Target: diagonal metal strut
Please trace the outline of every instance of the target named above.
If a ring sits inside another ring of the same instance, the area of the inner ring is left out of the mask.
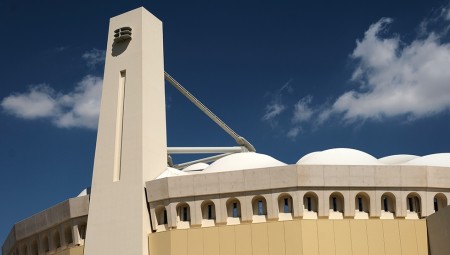
[[[238,145],[245,147],[249,152],[255,152],[256,150],[245,138],[239,135],[226,124],[204,105],[194,96],[179,83],[171,76],[166,72],[164,72],[165,79],[180,92],[195,105],[213,121],[219,126],[227,133],[236,141]]]

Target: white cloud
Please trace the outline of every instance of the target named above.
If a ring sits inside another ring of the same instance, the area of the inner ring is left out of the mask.
[[[41,118],[50,119],[56,127],[69,128],[76,127],[92,129],[96,129],[97,127],[100,104],[102,79],[94,76],[88,75],[80,81],[72,92],[65,94],[61,93],[57,93],[47,85],[42,85],[32,86],[27,93],[19,93],[13,94],[3,99],[0,104],[5,112],[22,119],[37,119]]]
[[[267,121],[273,125],[277,124],[275,118],[281,114],[282,112],[286,110],[286,106],[282,99],[283,95],[284,92],[293,93],[293,88],[289,85],[292,81],[292,79],[288,81],[274,93],[270,93],[271,101],[266,105],[265,109],[265,113],[262,118],[262,120]]]
[[[93,69],[94,68],[99,64],[103,64],[105,60],[105,54],[106,54],[105,50],[101,50],[97,49],[94,48],[89,51],[85,52],[82,56],[89,68]]]
[[[263,120],[269,121],[273,119],[280,114],[286,109],[286,106],[282,104],[280,100],[277,100],[273,101],[267,105],[266,106],[266,111],[263,117]]]
[[[38,85],[31,88],[27,94],[14,94],[7,97],[2,100],[0,104],[3,110],[19,118],[28,119],[45,118],[50,117],[57,114],[58,110],[57,103],[53,97],[54,92],[51,88],[45,85]]]
[[[301,123],[310,120],[311,116],[313,115],[314,111],[310,106],[312,100],[312,96],[306,96],[298,101],[294,106],[294,110],[292,120],[291,118],[292,123]]]
[[[450,8],[447,8],[446,10],[446,14],[445,18],[446,20],[450,20]]]
[[[361,41],[357,41],[357,45],[351,56],[358,64],[353,73],[352,80],[360,84],[358,88],[347,92],[340,96],[329,108],[322,111],[319,116],[319,120],[324,120],[334,114],[343,115],[344,120],[351,121],[358,119],[373,119],[380,120],[387,117],[403,116],[412,119],[434,115],[450,109],[450,44],[442,42],[440,35],[429,31],[424,39],[416,39],[409,43],[402,42],[399,37],[395,36],[388,38],[384,38],[380,35],[386,31],[386,26],[393,21],[387,18],[383,18],[368,29]]]
[[[294,140],[295,140],[295,139],[299,134],[301,130],[300,127],[293,127],[287,132],[286,136],[291,139]]]

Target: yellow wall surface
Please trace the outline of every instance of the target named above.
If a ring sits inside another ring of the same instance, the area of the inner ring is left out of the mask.
[[[54,253],[56,255],[83,255],[84,253],[84,246],[73,246],[75,247],[68,248],[58,252]]]
[[[413,255],[428,255],[427,233],[425,220],[334,220],[319,219],[321,220],[299,220],[250,224],[244,224],[232,226],[219,226],[207,228],[197,228],[171,231],[149,234],[150,255],[241,255],[353,255],[371,254],[376,255],[402,254]]]

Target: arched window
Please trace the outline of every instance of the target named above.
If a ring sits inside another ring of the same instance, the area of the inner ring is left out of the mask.
[[[49,252],[49,241],[47,236],[44,236],[42,240],[41,246],[42,244],[42,250],[45,252]]]
[[[209,200],[203,202],[201,207],[202,213],[202,219],[207,220],[214,220],[216,219],[216,215],[215,206],[213,202]]]
[[[368,194],[363,192],[361,192],[357,194],[355,198],[355,219],[367,219],[369,218],[370,204],[370,198]]]
[[[329,208],[330,206],[329,214],[329,218],[332,219],[343,219],[344,207],[344,198],[342,194],[338,192],[335,192],[331,194],[329,198]]]
[[[165,206],[160,205],[156,207],[155,210],[157,225],[166,225],[168,224],[168,220],[167,211],[165,207]]]
[[[385,192],[381,197],[381,212],[380,219],[394,219],[395,215],[396,207],[396,200],[395,195],[389,192]]]
[[[308,192],[304,195],[303,200],[303,219],[316,219],[319,217],[317,216],[318,210],[318,196],[313,192]]]
[[[262,196],[257,196],[252,199],[252,205],[253,215],[252,219],[254,223],[261,222],[265,222],[266,220],[267,210],[267,206],[266,199]]]
[[[34,239],[31,244],[31,255],[38,255],[38,243],[36,239]]]
[[[226,204],[227,212],[227,225],[231,225],[240,224],[241,212],[241,205],[239,200],[235,198],[229,198]]]
[[[61,247],[61,244],[59,231],[55,231],[53,235],[53,244],[56,249]]]
[[[439,194],[436,194],[433,200],[433,205],[435,213],[436,212],[441,209],[447,206],[447,199],[445,195],[441,193],[437,193]]]
[[[78,225],[78,229],[80,237],[80,238],[84,240],[86,237],[86,223],[85,223]]]
[[[64,231],[64,235],[66,244],[68,245],[73,243],[72,231],[71,226],[67,226]]]
[[[406,219],[417,219],[421,217],[421,201],[420,196],[416,193],[410,193],[407,197],[406,201],[407,205],[407,212]]]
[[[293,206],[293,201],[292,197],[288,194],[281,194],[278,198],[278,210],[279,212],[278,217],[280,221],[287,220],[292,220],[293,216],[293,211],[294,213]]]
[[[181,203],[176,206],[177,217],[177,223],[176,225],[178,229],[185,229],[190,228],[190,219],[191,221],[190,209],[189,205],[186,203]]]
[[[206,227],[215,226],[216,212],[215,208],[215,204],[210,200],[206,200],[201,204],[202,220],[202,227]]]

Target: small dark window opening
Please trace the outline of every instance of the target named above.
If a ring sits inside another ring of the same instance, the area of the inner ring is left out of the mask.
[[[388,201],[387,197],[384,197],[383,199],[384,211],[388,212],[389,210],[388,205]]]
[[[233,203],[233,217],[236,218],[238,217],[238,214],[237,203],[235,203],[237,202]]]
[[[438,207],[438,199],[436,198],[434,198],[434,208],[435,212],[437,212],[439,208]]]
[[[289,203],[288,198],[284,198],[284,213],[289,213],[290,212],[289,209]]]
[[[416,210],[414,210],[414,205],[413,200],[410,196],[408,199],[409,206],[409,210],[412,212]]]
[[[363,211],[363,205],[362,198],[360,197],[358,197],[358,209],[359,211]]]
[[[311,197],[307,197],[307,209],[308,211],[312,211],[312,208]]]
[[[208,205],[208,218],[209,220],[213,218],[212,215],[212,205]]]
[[[167,210],[164,210],[163,213],[163,224],[168,224],[168,223],[167,220],[168,222],[167,217]]]
[[[262,215],[264,214],[263,207],[263,201],[259,200],[261,201],[258,201],[258,215]]]
[[[187,221],[188,216],[187,207],[183,207],[183,221]]]
[[[336,197],[332,197],[332,199],[333,211],[336,212],[337,210],[337,201]]]

